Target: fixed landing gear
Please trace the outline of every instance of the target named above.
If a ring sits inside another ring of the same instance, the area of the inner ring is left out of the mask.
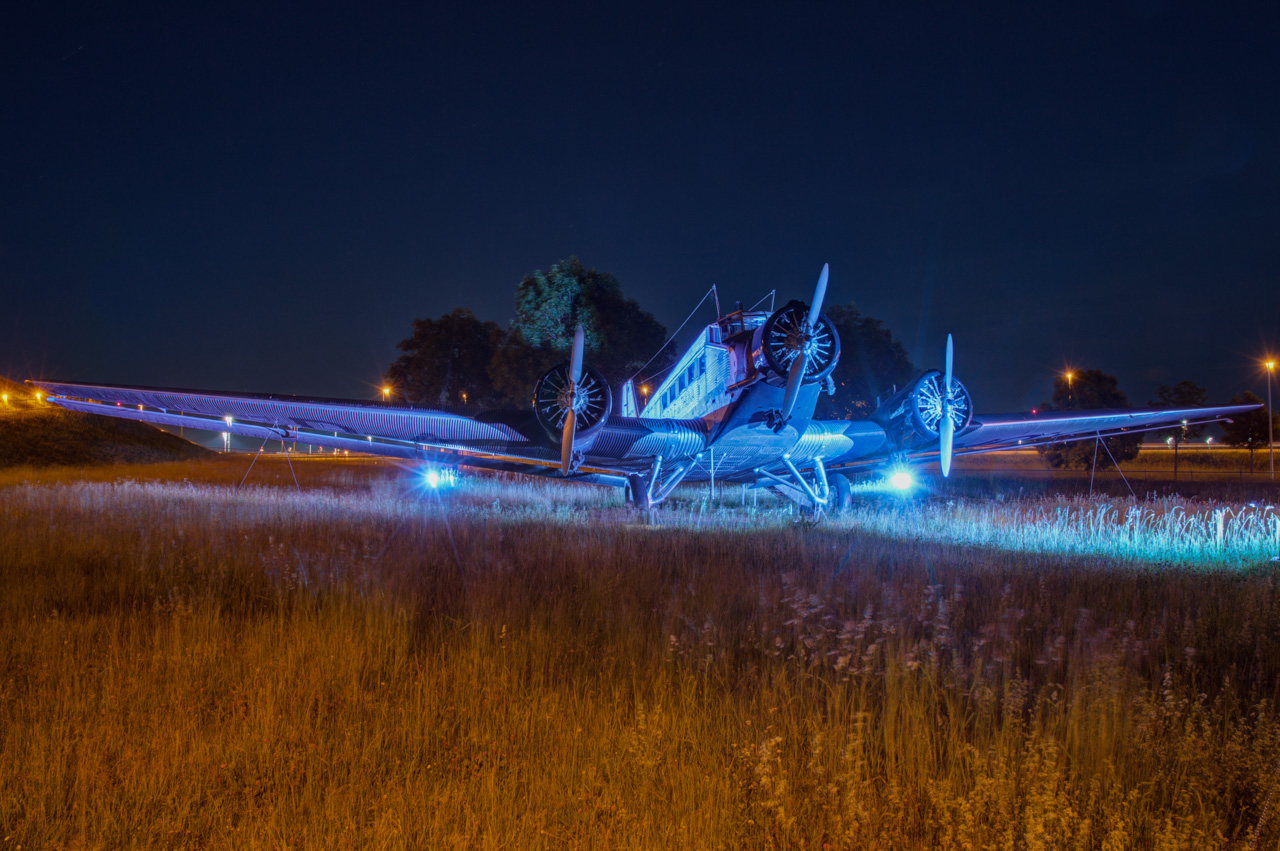
[[[813,468],[808,478],[795,465],[788,456],[783,456],[782,461],[788,475],[781,475],[762,469],[753,471],[758,477],[756,485],[765,487],[776,494],[791,500],[803,511],[810,522],[816,522],[826,513],[834,514],[848,509],[852,503],[852,490],[848,479],[838,473],[829,478],[821,458],[814,459]]]
[[[639,509],[647,510],[663,502],[694,466],[701,456],[697,457],[664,470],[661,456],[657,456],[647,473],[627,473],[626,499],[627,503]]]

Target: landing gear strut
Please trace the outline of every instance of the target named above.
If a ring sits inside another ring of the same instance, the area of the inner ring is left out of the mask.
[[[646,473],[627,473],[626,501],[638,509],[646,510],[663,502],[680,483],[701,457],[700,455],[664,471],[661,456],[657,456]]]
[[[765,486],[794,502],[808,514],[808,519],[815,522],[829,509],[839,507],[833,505],[832,494],[833,489],[829,481],[821,458],[813,459],[812,482],[802,474],[788,456],[784,455],[781,460],[789,475],[784,476],[759,468],[753,471],[759,477],[756,484],[760,487],[765,480],[773,483]],[[836,494],[838,498],[840,487],[848,488],[848,481],[837,475]]]

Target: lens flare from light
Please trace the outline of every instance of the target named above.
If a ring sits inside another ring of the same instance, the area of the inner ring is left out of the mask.
[[[449,466],[428,465],[421,468],[420,473],[422,485],[429,490],[439,490],[449,488],[455,485],[458,479],[456,469]]]
[[[900,469],[892,472],[889,477],[889,484],[895,490],[902,492],[909,490],[914,486],[914,477],[908,470]]]

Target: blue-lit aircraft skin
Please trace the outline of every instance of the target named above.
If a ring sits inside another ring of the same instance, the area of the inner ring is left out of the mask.
[[[580,330],[568,363],[550,370],[534,388],[534,412],[493,412],[473,417],[415,405],[32,380],[53,403],[70,410],[142,421],[409,459],[525,473],[627,488],[629,500],[642,507],[661,502],[677,484],[711,479],[769,487],[816,514],[848,497],[848,474],[938,460],[945,476],[955,456],[1145,431],[1165,426],[1219,421],[1257,407],[1249,405],[1206,408],[1066,411],[1041,414],[975,415],[968,391],[952,376],[949,338],[945,371],[929,371],[879,405],[870,417],[860,420],[814,420],[819,393],[832,391],[831,375],[840,354],[835,328],[820,311],[828,274],[825,266],[811,304],[794,301],[771,313],[735,311],[707,326],[641,408],[631,382],[621,387],[620,415],[614,415],[613,394],[600,375],[584,364]]]

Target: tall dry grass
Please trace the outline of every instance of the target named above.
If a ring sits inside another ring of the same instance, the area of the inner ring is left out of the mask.
[[[639,524],[606,491],[479,481],[443,497],[420,494],[384,468],[316,467],[309,487],[207,485],[189,465],[179,481],[144,481],[145,470],[102,481],[9,482],[0,495],[0,847],[471,848],[1246,848],[1274,785],[1280,728],[1274,707],[1280,670],[1280,601],[1272,572],[1256,562],[1186,568],[1088,551],[941,544],[914,533],[948,507],[871,505],[855,520],[806,529],[776,507],[714,512],[692,495]],[[1094,522],[1047,506],[1021,521]],[[1265,825],[1258,847],[1276,847],[1280,831]]]

